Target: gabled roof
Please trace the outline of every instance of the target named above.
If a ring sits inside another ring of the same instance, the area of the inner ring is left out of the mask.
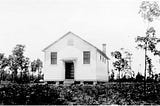
[[[69,32],[67,33],[54,42],[42,50],[43,51],[44,51],[56,43],[60,40],[62,39],[69,34],[72,34],[85,42],[93,47],[102,55],[107,59],[109,60],[109,59],[106,55],[105,53],[104,53],[99,49],[87,41],[83,39],[77,35],[71,32]]]

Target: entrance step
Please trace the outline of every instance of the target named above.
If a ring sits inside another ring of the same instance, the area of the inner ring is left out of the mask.
[[[68,79],[64,81],[64,85],[70,85],[74,83],[74,80],[70,79],[72,80]]]

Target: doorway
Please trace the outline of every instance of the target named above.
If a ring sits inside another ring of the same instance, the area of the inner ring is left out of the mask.
[[[73,61],[69,61],[71,62],[65,62],[65,79],[74,79],[74,65]]]

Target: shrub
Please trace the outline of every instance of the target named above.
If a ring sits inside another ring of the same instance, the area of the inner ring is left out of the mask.
[[[66,86],[60,85],[61,86],[47,85],[49,84],[44,85],[32,84],[34,85],[24,84],[10,84],[6,86],[2,86],[0,89],[0,104],[3,105],[53,105],[57,104],[58,105],[68,105],[73,104],[80,105],[84,105],[105,104],[103,105],[110,104],[117,104],[121,105],[126,104],[134,105],[145,104],[160,104],[160,99],[159,101],[160,93],[160,84],[156,83],[156,84],[151,83],[147,83],[146,100],[144,98],[143,83],[121,83],[120,87],[119,84],[115,83],[108,83],[104,85],[100,84],[94,85],[76,85],[74,84],[70,86]]]

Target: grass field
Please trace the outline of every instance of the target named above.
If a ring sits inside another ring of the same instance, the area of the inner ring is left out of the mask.
[[[30,85],[32,84],[24,84],[18,85],[20,84],[11,84],[3,86],[0,87],[0,104],[11,105],[13,104],[18,105],[35,105],[33,104],[40,105],[49,105],[60,104],[58,105],[67,104],[79,104],[83,105],[100,104],[129,104],[133,105],[146,104],[151,104],[155,105],[156,104],[160,104],[160,84],[158,83],[148,83],[147,86],[146,93],[146,97],[144,94],[143,83],[122,83],[121,86],[117,83],[106,83],[108,84],[86,85],[74,85],[68,86],[60,85],[58,86],[45,84],[45,85],[36,84]]]

